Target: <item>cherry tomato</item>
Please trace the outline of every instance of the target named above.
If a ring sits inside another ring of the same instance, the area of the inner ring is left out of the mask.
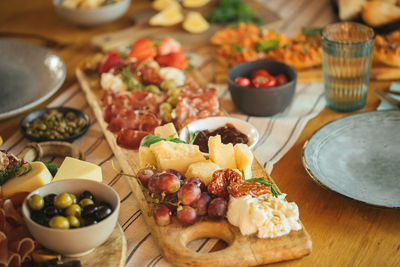
[[[271,75],[267,70],[263,69],[259,69],[254,71],[251,73],[251,79],[253,79],[258,76],[271,76]]]
[[[249,78],[245,77],[238,77],[235,79],[235,83],[239,84],[240,85],[245,87],[249,87],[251,84],[251,82]]]
[[[264,88],[275,87],[277,84],[277,80],[272,76],[256,76],[256,77],[252,79],[253,86],[257,88]]]
[[[275,77],[275,78],[277,81],[277,85],[282,85],[287,83],[288,81],[287,77],[283,74],[280,74]]]

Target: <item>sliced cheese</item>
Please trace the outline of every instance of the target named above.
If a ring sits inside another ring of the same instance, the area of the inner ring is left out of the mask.
[[[171,122],[164,125],[156,127],[154,131],[154,134],[162,138],[167,138],[172,135],[175,134],[175,137],[178,137],[178,134],[173,123],[172,124]]]
[[[155,157],[153,153],[149,147],[144,146],[140,146],[139,149],[139,160],[140,168],[144,168],[148,166],[152,166],[157,167],[157,162]]]
[[[2,185],[1,190],[4,197],[14,194],[18,192],[30,192],[42,186],[51,182],[52,176],[49,171],[46,167],[42,162],[31,162],[32,170],[25,174],[26,175],[18,176],[12,178]],[[26,164],[21,167],[23,168],[27,166]]]
[[[239,170],[244,172],[246,180],[252,177],[252,169],[251,171],[252,163],[254,158],[253,154],[249,148],[246,144],[237,144],[234,146],[235,158],[237,167]]]
[[[184,174],[187,170],[190,164],[197,162],[206,160],[202,153],[200,151],[198,145],[193,145],[180,143],[176,143],[168,141],[161,141],[151,145],[150,148],[154,155],[156,159],[157,165],[157,169],[161,171],[171,168],[176,170]]]
[[[199,162],[193,163],[189,166],[185,175],[186,178],[195,177],[199,177],[205,184],[206,186],[212,180],[212,176],[214,172],[220,168],[218,165],[208,160],[209,161]]]
[[[231,143],[227,144],[222,144],[220,135],[216,135],[209,138],[208,142],[209,152],[209,157],[211,161],[215,163],[219,166],[224,169],[226,168],[235,169],[237,168],[236,164],[234,151],[233,146]]]
[[[84,161],[70,157],[66,157],[57,172],[53,180],[54,181],[62,180],[64,179],[79,178],[93,180],[100,182],[102,182],[102,172],[101,167],[92,163]]]

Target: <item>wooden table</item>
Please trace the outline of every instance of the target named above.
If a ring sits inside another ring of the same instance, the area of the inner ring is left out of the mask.
[[[400,266],[400,211],[371,207],[345,198],[321,188],[309,178],[302,165],[300,156],[304,142],[318,129],[328,122],[347,115],[324,109],[318,116],[309,122],[294,146],[274,167],[272,175],[281,190],[287,193],[289,201],[296,201],[299,207],[301,219],[310,234],[313,241],[313,252],[308,256],[302,259],[274,265],[279,266]],[[150,1],[133,1],[129,10],[120,20],[102,27],[90,29],[77,28],[64,22],[55,14],[51,0],[33,1],[14,0],[12,1],[0,1],[0,31],[8,31],[38,33],[65,42],[76,42],[73,46],[60,50],[53,50],[65,61],[67,68],[67,78],[61,89],[52,99],[76,82],[74,71],[80,61],[84,58],[94,53],[89,44],[90,39],[99,34],[116,31],[132,25],[130,14],[135,10],[149,5]],[[330,1],[302,1],[285,1],[271,0],[266,2],[285,19],[291,19],[293,23],[287,22],[281,28],[293,34],[293,28],[308,24],[320,26],[334,19],[332,13],[327,6]],[[5,139],[9,138],[18,128],[19,121],[26,114],[22,114],[13,118],[0,122],[0,135]],[[371,82],[369,89],[367,106],[359,112],[375,110],[380,101],[373,95],[373,88],[387,88],[390,82]],[[50,100],[40,106],[45,107]],[[315,6],[315,10],[311,10],[311,6]]]

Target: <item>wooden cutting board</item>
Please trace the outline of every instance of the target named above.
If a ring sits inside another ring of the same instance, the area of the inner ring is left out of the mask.
[[[174,217],[173,223],[167,226],[161,227],[156,224],[152,216],[152,206],[143,193],[139,183],[133,178],[127,178],[133,193],[141,208],[145,220],[163,256],[172,264],[178,266],[252,266],[294,259],[307,255],[311,252],[312,242],[304,227],[298,231],[292,231],[287,235],[273,239],[262,239],[242,235],[237,227],[230,224],[225,220],[217,221],[203,220],[189,227],[182,227]],[[106,138],[124,173],[135,174],[139,169],[139,158],[137,150],[130,150],[119,147],[116,143],[116,136],[106,129],[107,125],[102,116],[102,110],[99,103],[100,89],[92,86],[96,83],[96,78],[85,74],[82,70],[77,69],[76,74],[89,103],[101,127]],[[215,238],[223,240],[228,244],[227,248],[211,253],[198,253],[187,248],[187,244],[191,241],[206,237]],[[255,177],[264,176],[272,180],[256,159],[252,167]]]

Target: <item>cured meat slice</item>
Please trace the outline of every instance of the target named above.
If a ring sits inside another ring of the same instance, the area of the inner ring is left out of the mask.
[[[153,114],[155,113],[147,113],[142,116],[139,122],[139,130],[152,133],[156,127],[160,126],[162,122],[160,119],[158,119],[156,115]]]
[[[125,148],[132,149],[138,149],[140,145],[140,143],[143,138],[152,133],[143,131],[128,129],[122,129],[117,136],[116,140],[118,145]]]

